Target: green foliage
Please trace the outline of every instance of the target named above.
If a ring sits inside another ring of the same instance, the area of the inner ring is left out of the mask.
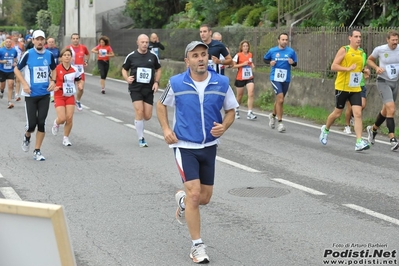
[[[244,26],[251,26],[255,27],[260,25],[258,24],[263,20],[262,17],[263,13],[265,10],[265,8],[263,7],[258,7],[253,9],[252,9],[248,15],[244,23]]]
[[[24,35],[26,31],[25,28],[26,27],[18,26],[2,26],[1,29],[11,33],[15,32],[22,33],[20,34]]]
[[[57,40],[59,33],[59,26],[52,24],[51,24],[48,29],[47,32],[47,36],[45,37],[51,37],[55,39],[56,40]]]
[[[235,8],[234,7],[230,7],[226,9],[221,11],[218,16],[218,21],[219,26],[224,26],[231,25],[232,23],[232,14],[236,13],[235,12]]]
[[[36,1],[28,0],[22,0],[22,16],[25,26],[29,28],[33,28],[35,26],[36,22],[36,16],[38,11],[41,10],[46,10],[48,9],[47,0],[34,0]]]
[[[2,4],[0,4],[2,13],[4,17],[5,18],[0,21],[0,25],[18,25],[22,26],[23,25],[22,14],[22,0],[2,0]]]
[[[253,6],[247,5],[241,8],[236,12],[235,17],[234,23],[237,23],[242,24],[248,15],[249,13],[253,8]]]
[[[135,28],[161,28],[169,21],[169,17],[182,11],[184,7],[186,1],[168,0],[154,0],[150,1],[146,0],[127,0],[124,13],[128,16],[132,18],[134,22]]]
[[[267,20],[272,21],[270,22],[277,23],[278,21],[278,8],[273,6],[269,6],[265,9],[267,10],[266,13]]]
[[[51,14],[49,11],[45,10],[41,10],[37,12],[36,20],[36,24],[38,27],[40,29],[44,31],[47,36],[48,34],[48,30],[51,24]]]
[[[53,24],[59,26],[61,22],[61,20],[64,4],[64,0],[48,0],[48,10],[51,14],[51,20]]]

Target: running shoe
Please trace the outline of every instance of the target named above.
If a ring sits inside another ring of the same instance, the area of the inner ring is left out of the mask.
[[[343,131],[344,133],[348,134],[352,134],[351,129],[351,127],[349,126],[345,126],[345,127]]]
[[[148,145],[144,138],[140,138],[142,139],[139,139],[139,147],[148,147]]]
[[[258,117],[252,113],[254,112],[251,112],[247,114],[247,119],[250,120],[254,120]]]
[[[367,129],[368,137],[368,142],[372,144],[373,146],[375,142],[375,138],[377,134],[377,133],[378,132],[373,130],[373,126],[367,126],[366,131]]]
[[[56,120],[55,119],[52,127],[52,133],[55,137],[58,133],[59,131],[59,126],[60,125],[56,124]]]
[[[8,103],[8,107],[6,108],[10,109],[14,108],[14,104],[10,102]]]
[[[185,219],[185,208],[184,210],[181,206],[181,203],[184,199],[186,197],[186,193],[182,190],[179,190],[175,195],[175,199],[177,203],[178,207],[176,211],[176,220],[182,225],[186,222]]]
[[[284,123],[279,123],[277,128],[280,133],[282,133],[286,131],[286,129],[284,125],[282,124]]]
[[[2,91],[0,91],[0,99],[3,99],[4,94],[4,90]]]
[[[22,145],[22,147],[21,145],[23,151],[26,152],[28,152],[29,151],[30,141],[26,139],[25,133],[24,135]]]
[[[276,121],[275,115],[274,117],[272,113],[270,114],[269,115],[269,124],[270,128],[274,129],[275,127],[275,119]]]
[[[323,125],[321,128],[321,132],[319,138],[320,142],[324,145],[326,145],[328,140],[328,134],[329,132],[324,129],[326,129],[326,125]]]
[[[40,151],[36,151],[36,149],[33,153],[33,159],[37,161],[44,161],[45,159],[45,158],[41,153]]]
[[[391,150],[394,151],[395,151],[399,148],[399,144],[397,140],[395,139],[397,138],[392,138],[390,141],[391,146]]]
[[[16,94],[15,98],[16,96],[16,101],[20,101],[21,99],[21,97],[20,96]]]
[[[355,147],[355,151],[361,151],[366,150],[370,148],[370,144],[366,141],[362,139],[359,143],[356,143]]]
[[[71,142],[70,142],[68,137],[64,137],[63,140],[63,145],[66,146],[72,146]]]
[[[103,94],[105,94],[105,89],[102,89],[101,92]]]
[[[236,109],[235,114],[235,119],[240,119],[240,116],[239,111],[240,110]]]
[[[190,257],[193,261],[194,263],[201,264],[209,263],[209,257],[206,253],[206,249],[205,251],[206,245],[202,243],[201,243],[192,247],[190,253]]]
[[[78,110],[78,111],[82,111],[83,109],[81,105],[80,101],[76,101],[76,106]]]

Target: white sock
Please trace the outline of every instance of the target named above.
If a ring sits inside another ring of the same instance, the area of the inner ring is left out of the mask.
[[[248,114],[252,113],[252,110],[248,110]]]
[[[202,244],[203,242],[201,238],[200,239],[192,240],[193,246],[195,246],[197,244]]]
[[[135,120],[135,124],[137,135],[138,135],[138,139],[142,139],[143,138],[144,126],[144,120]]]

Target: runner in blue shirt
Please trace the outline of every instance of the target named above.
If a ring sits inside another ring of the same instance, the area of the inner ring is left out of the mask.
[[[9,36],[5,41],[5,46],[0,49],[0,99],[4,98],[3,97],[6,81],[7,79],[8,93],[8,110],[14,107],[12,100],[12,96],[14,84],[14,68],[16,64],[17,60],[17,51],[12,46],[12,41]]]
[[[285,127],[282,122],[283,108],[284,98],[288,91],[289,85],[291,78],[291,66],[297,66],[297,57],[296,53],[292,48],[288,47],[288,34],[284,33],[281,33],[278,38],[278,45],[270,49],[264,56],[264,61],[266,64],[270,64],[271,68],[270,76],[270,80],[276,95],[273,112],[269,116],[269,125],[273,130],[275,127],[275,120],[277,115],[279,124],[278,129],[279,132],[285,132]]]
[[[40,30],[33,31],[33,38],[34,48],[27,51],[23,55],[17,66],[14,70],[16,76],[21,82],[23,88],[22,95],[25,96],[25,107],[27,122],[25,129],[26,131],[23,138],[22,147],[23,151],[27,152],[29,151],[30,139],[31,135],[35,130],[37,125],[35,149],[33,153],[33,159],[39,161],[44,161],[45,157],[41,153],[40,149],[45,135],[45,122],[48,112],[50,100],[50,91],[53,91],[55,86],[55,71],[56,65],[54,56],[51,52],[44,48],[45,40],[45,36],[44,32]]]

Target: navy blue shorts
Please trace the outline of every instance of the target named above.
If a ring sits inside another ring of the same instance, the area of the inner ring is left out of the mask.
[[[207,147],[200,149],[196,149],[174,148],[174,153],[177,166],[183,183],[189,181],[199,179],[201,184],[208,185],[214,185],[215,165],[217,145],[212,146]]]
[[[287,93],[289,88],[289,82],[283,82],[271,81],[272,86],[275,93],[275,95],[277,95],[281,93],[283,93],[284,98]]]

